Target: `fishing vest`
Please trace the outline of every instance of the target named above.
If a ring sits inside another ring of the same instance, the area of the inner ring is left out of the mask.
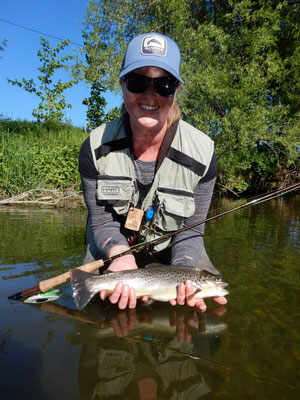
[[[181,120],[172,128],[176,131],[160,165],[156,172],[152,185],[142,204],[141,208],[145,211],[152,207],[156,210],[154,218],[155,230],[150,229],[142,230],[143,240],[151,240],[164,233],[174,231],[181,228],[186,218],[190,217],[194,214],[195,206],[193,195],[195,187],[208,170],[214,151],[214,143],[207,135]],[[123,119],[119,118],[93,130],[90,135],[90,142],[94,164],[98,172],[96,197],[98,201],[110,204],[118,215],[127,215],[129,208],[137,205],[139,197],[131,148],[131,137],[127,136]],[[160,251],[169,244],[170,239],[155,246],[154,251]]]

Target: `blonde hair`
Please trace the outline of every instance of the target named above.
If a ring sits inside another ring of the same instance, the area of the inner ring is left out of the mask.
[[[173,124],[182,118],[182,114],[180,109],[177,103],[175,102],[172,109],[169,114],[167,118],[167,126],[168,128]]]

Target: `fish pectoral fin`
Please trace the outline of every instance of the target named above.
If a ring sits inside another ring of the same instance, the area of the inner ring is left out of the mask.
[[[201,292],[201,289],[199,288],[197,288],[194,292],[187,297],[187,300],[191,300],[197,293]]]

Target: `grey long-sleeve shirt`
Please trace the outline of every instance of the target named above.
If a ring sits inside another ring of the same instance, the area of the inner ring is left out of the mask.
[[[79,161],[79,171],[81,175],[84,197],[89,213],[90,221],[95,243],[103,258],[107,258],[108,251],[115,245],[128,245],[127,239],[121,232],[122,221],[110,205],[101,205],[97,204],[96,199],[97,171],[94,165],[91,151],[89,138],[88,137],[81,147]],[[171,251],[171,263],[174,265],[185,265],[196,266],[203,249],[204,224],[173,236]],[[213,156],[210,166],[206,175],[197,185],[194,192],[195,208],[195,212],[192,217],[186,219],[185,226],[188,226],[205,219],[209,208],[213,192],[217,170],[215,156]],[[153,180],[156,164],[156,162],[145,162],[135,158],[134,163],[139,192],[140,196],[139,203],[141,203],[146,194]]]

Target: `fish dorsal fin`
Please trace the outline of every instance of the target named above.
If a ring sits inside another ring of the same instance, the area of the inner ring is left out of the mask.
[[[214,275],[214,274],[204,269],[197,267],[195,269],[202,272],[207,274],[210,275]]]
[[[198,268],[196,269],[204,274],[208,276],[206,277],[218,277],[222,278],[221,277],[220,275],[217,275],[211,272],[204,269],[203,269]]]
[[[148,268],[146,269],[151,268],[159,267],[164,266],[162,264],[158,263],[150,263],[146,265],[145,268]]]

